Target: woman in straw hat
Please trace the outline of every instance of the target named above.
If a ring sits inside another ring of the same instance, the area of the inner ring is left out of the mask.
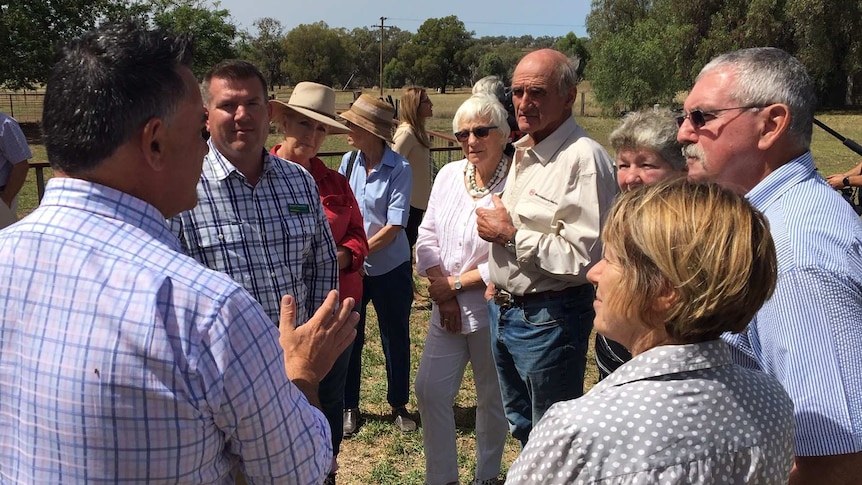
[[[397,428],[405,432],[415,431],[416,424],[405,408],[409,398],[410,362],[409,318],[413,295],[411,254],[404,228],[408,222],[412,175],[409,162],[391,149],[394,110],[393,106],[364,93],[355,101],[350,110],[341,114],[351,131],[347,140],[358,152],[345,153],[339,171],[346,175],[359,203],[369,244],[369,255],[365,263],[366,274],[363,280],[363,297],[358,309],[360,316],[356,338],[351,353],[346,387],[343,434],[348,437],[355,433],[360,423],[359,403],[361,372],[361,356],[364,339],[367,303],[372,302],[376,311],[386,363],[388,391],[387,396]]]
[[[337,261],[339,269],[339,288],[342,298],[353,297],[357,303],[362,299],[362,277],[360,273],[368,252],[368,245],[358,205],[345,177],[328,167],[316,156],[327,134],[345,134],[351,132],[347,127],[335,120],[335,93],[330,87],[311,82],[297,83],[287,103],[272,99],[273,121],[284,135],[283,141],[270,150],[279,157],[299,164],[311,174],[317,184],[322,202],[337,248]],[[346,375],[350,352],[349,347],[338,359],[332,369],[320,383],[319,392],[322,409],[333,431],[342,427]],[[334,483],[334,474],[337,468],[335,461],[339,451],[342,435],[332,432],[333,468],[327,483]]]

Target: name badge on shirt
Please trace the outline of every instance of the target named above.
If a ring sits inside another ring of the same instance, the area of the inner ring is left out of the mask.
[[[310,214],[310,207],[306,204],[288,204],[288,211],[291,213],[306,214]]]

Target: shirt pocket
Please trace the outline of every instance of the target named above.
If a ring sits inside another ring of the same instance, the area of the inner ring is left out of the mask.
[[[528,228],[538,230],[545,232],[552,226],[557,210],[557,205],[551,202],[542,199],[534,195],[520,200],[516,204],[514,212],[517,216],[520,222]]]
[[[205,265],[213,269],[230,274],[236,279],[240,275],[249,270],[247,257],[244,248],[248,242],[244,236],[242,224],[220,224],[211,226],[203,226],[198,229],[200,249],[205,259]]]
[[[267,232],[263,244],[268,249],[268,253],[275,267],[290,267],[301,268],[314,249],[313,245],[314,237],[320,229],[318,227],[318,220],[312,212],[306,213],[284,211],[280,220],[280,227],[276,226],[270,227]]]
[[[325,195],[322,199],[322,203],[336,244],[341,243],[347,232],[351,216],[351,212],[354,208],[353,196],[344,194]]]

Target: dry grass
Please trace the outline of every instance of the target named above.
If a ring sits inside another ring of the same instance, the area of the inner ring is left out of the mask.
[[[338,477],[338,484],[360,485],[369,484],[424,484],[424,452],[422,443],[421,428],[415,433],[405,434],[395,429],[388,416],[389,406],[386,400],[386,381],[383,355],[373,311],[370,311],[363,354],[363,385],[360,399],[363,415],[367,420],[355,437],[343,442],[339,458],[340,469]],[[472,370],[468,367],[461,389],[455,400],[455,412],[458,446],[458,459],[461,483],[473,480],[476,463],[475,454],[475,389],[472,379]],[[414,304],[410,322],[411,344],[411,374],[414,378],[418,367],[430,317],[430,307]],[[519,453],[520,444],[509,435],[506,445],[503,460],[502,473],[506,471]],[[595,366],[591,339],[585,385],[588,389],[596,383],[598,374]],[[427,295],[425,279],[415,277],[418,294]],[[411,399],[408,408],[418,416],[418,408],[411,388]]]

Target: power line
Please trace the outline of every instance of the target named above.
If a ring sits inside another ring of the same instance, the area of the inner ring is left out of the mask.
[[[533,23],[511,22],[499,22],[477,21],[458,19],[465,24],[499,25],[502,26],[518,26],[541,27],[559,27],[563,28],[582,27],[586,26],[583,24],[545,24]],[[428,19],[391,18],[390,16],[389,20],[416,22],[422,23]]]

